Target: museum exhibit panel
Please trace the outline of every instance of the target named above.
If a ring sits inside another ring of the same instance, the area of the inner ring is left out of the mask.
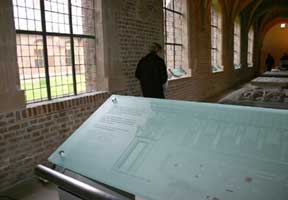
[[[287,188],[288,70],[288,0],[0,0],[0,196],[0,200],[90,200],[97,199],[176,200],[237,200],[288,200]],[[151,68],[140,67],[150,89],[157,89],[165,99],[145,99],[146,81],[135,76],[141,60],[157,50],[161,49],[151,62]],[[160,75],[155,70],[161,61]],[[160,83],[157,88],[153,81]]]
[[[258,199],[269,200],[273,199],[286,200],[288,193],[288,136],[287,123],[288,111],[226,105],[155,99],[113,95],[71,136],[49,157],[49,161],[56,165],[56,172],[96,187],[100,185],[108,188],[107,193],[116,198],[133,199],[133,195],[145,199],[157,200],[164,199],[202,199],[253,200]],[[53,176],[60,176],[40,166],[36,169],[38,175],[45,174],[44,178],[53,181]],[[68,199],[62,192],[63,199]]]

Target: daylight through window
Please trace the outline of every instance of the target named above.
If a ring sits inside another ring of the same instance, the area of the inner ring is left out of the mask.
[[[222,20],[220,8],[217,8],[215,4],[214,6],[212,3],[211,10],[211,57],[212,73],[224,71],[223,70],[222,61]]]
[[[234,68],[236,69],[240,69],[241,67],[241,60],[240,62],[241,56],[241,31],[240,18],[237,18],[234,24]]]
[[[165,19],[165,56],[168,70],[170,71],[175,69],[180,70],[178,69],[183,69],[183,14],[183,0],[163,0],[164,4],[163,6]]]
[[[248,59],[247,64],[248,62],[248,67],[253,67],[253,56],[254,40],[254,32],[253,28],[251,28],[248,34]]]
[[[54,99],[56,98],[74,95],[91,91],[94,89],[89,87],[89,83],[91,75],[91,69],[95,68],[95,37],[94,14],[94,5],[93,0],[13,0],[14,10],[14,17],[17,36],[17,51],[21,89],[25,90],[28,103]]]

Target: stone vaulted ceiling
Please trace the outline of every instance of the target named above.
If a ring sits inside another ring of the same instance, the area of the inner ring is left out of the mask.
[[[252,0],[242,11],[243,15],[248,19],[248,26],[255,25],[256,25],[260,38],[261,39],[263,39],[268,30],[276,24],[286,19],[287,22],[288,16],[288,0]]]

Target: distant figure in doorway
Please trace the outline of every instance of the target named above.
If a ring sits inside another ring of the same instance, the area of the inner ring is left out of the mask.
[[[288,70],[288,54],[286,53],[284,53],[282,57],[280,59],[280,63],[281,69]]]
[[[142,91],[144,97],[157,98],[165,98],[163,89],[163,85],[166,83],[167,79],[167,71],[166,66],[164,61],[158,54],[162,51],[162,47],[161,45],[157,43],[153,43],[150,49],[150,53],[141,59],[138,64],[136,69],[135,76],[140,82]]]
[[[275,61],[272,55],[269,53],[267,56],[265,63],[266,63],[267,71],[271,71],[275,63]]]

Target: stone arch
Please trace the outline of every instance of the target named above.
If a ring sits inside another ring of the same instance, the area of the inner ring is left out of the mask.
[[[264,26],[261,32],[261,39],[260,37],[261,43],[261,71],[265,71],[265,59],[268,53],[272,54],[275,60],[276,66],[279,64],[279,61],[283,53],[288,51],[288,43],[283,40],[280,39],[284,37],[288,33],[287,27],[282,33],[282,30],[280,30],[280,24],[283,23],[288,23],[288,18],[276,18],[268,23]]]

